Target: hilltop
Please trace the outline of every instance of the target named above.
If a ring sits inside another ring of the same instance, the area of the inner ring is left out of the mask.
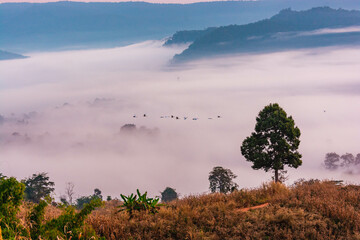
[[[120,202],[116,200],[108,201],[105,206],[93,212],[86,221],[88,230],[90,225],[98,235],[107,239],[251,239],[272,239],[276,240],[285,239],[308,239],[325,240],[358,239],[360,235],[360,187],[352,185],[342,186],[330,181],[321,182],[316,180],[300,181],[294,185],[287,188],[285,185],[272,183],[264,185],[256,189],[243,189],[226,195],[218,193],[187,197],[170,203],[160,208],[159,212],[155,214],[135,213],[131,219],[126,211],[118,213]],[[61,211],[54,207],[49,206],[45,218],[51,219],[60,215]],[[25,219],[27,209],[23,207],[21,216]],[[258,208],[248,209],[254,206],[259,206]]]
[[[5,51],[0,50],[0,60],[5,60],[16,59],[20,59],[25,58],[27,57],[19,54],[18,54]]]
[[[274,51],[312,47],[318,47],[340,45],[347,45],[351,44],[356,45],[360,44],[360,11],[339,9],[336,10],[328,7],[319,7],[304,11],[294,11],[290,9],[282,10],[271,18],[244,25],[232,25],[220,27],[210,30],[204,30],[185,51],[180,54],[175,56],[175,60],[179,61],[210,56],[240,52],[249,52]],[[173,35],[172,41],[176,40],[180,33]]]

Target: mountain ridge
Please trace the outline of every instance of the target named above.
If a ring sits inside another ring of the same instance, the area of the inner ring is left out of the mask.
[[[205,34],[198,38],[185,50],[182,53],[175,56],[175,61],[197,58],[212,55],[224,54],[232,52],[249,52],[265,50],[270,50],[289,49],[305,47],[329,46],[342,44],[338,41],[342,40],[344,44],[358,43],[360,40],[358,32],[345,33],[328,33],[313,35],[315,34],[300,34],[302,33],[320,29],[333,28],[342,28],[354,26],[360,26],[360,11],[354,10],[334,9],[327,7],[319,7],[304,11],[294,11],[290,9],[284,9],[277,14],[270,18],[243,25],[232,25],[219,27]]]
[[[23,59],[28,57],[22,55],[10,52],[0,50],[0,61],[3,60],[19,59]]]
[[[191,30],[204,29],[210,26],[217,27],[232,24],[243,24],[256,21],[270,17],[284,8],[291,7],[301,10],[314,6],[320,6],[329,1],[325,0],[310,1],[306,0],[261,0],[257,1],[229,1],[187,4],[157,4],[142,2],[96,3],[74,2],[30,3],[0,3],[0,48],[19,53],[38,51],[78,49],[112,47],[121,46],[146,40],[162,39],[178,31],[186,29]],[[331,1],[332,6],[347,8],[360,8],[357,0],[345,0],[341,1]]]

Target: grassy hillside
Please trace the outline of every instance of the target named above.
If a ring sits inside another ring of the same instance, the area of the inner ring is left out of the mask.
[[[119,202],[115,200],[107,202],[105,206],[93,212],[85,222],[93,227],[97,234],[108,239],[255,239],[338,239],[360,239],[360,186],[341,186],[331,182],[321,182],[312,180],[299,182],[291,187],[273,183],[264,185],[256,189],[236,191],[228,195],[220,194],[213,194],[194,196],[190,196],[161,207],[158,213],[153,215],[140,212],[135,214],[131,219],[126,212],[117,213]],[[46,218],[50,219],[60,214],[56,208],[48,206]],[[260,205],[266,203],[270,205],[258,209],[250,210],[244,208]],[[21,215],[25,216],[26,208],[22,208]]]

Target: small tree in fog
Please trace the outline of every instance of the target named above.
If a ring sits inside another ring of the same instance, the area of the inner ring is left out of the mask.
[[[103,198],[104,197],[100,194],[102,193],[100,189],[96,188],[94,190],[94,195],[92,195],[96,198],[98,198],[102,200]]]
[[[237,189],[238,185],[232,181],[238,176],[234,175],[230,169],[226,169],[222,167],[218,166],[213,168],[213,169],[209,174],[210,189],[212,193],[217,192],[223,193],[227,193]]]
[[[340,157],[337,153],[333,152],[331,153],[327,153],[325,157],[324,164],[325,168],[329,170],[335,170],[339,167]]]
[[[265,171],[274,170],[275,176],[274,175],[275,182],[279,182],[279,171],[282,171],[287,164],[290,167],[297,168],[302,165],[301,155],[297,150],[300,143],[300,129],[294,125],[295,123],[291,116],[288,117],[286,112],[276,103],[264,107],[256,119],[255,131],[243,141],[241,148],[241,152],[245,159],[253,163],[252,169],[264,169]]]
[[[165,187],[167,188],[162,192],[161,193],[161,201],[164,202],[169,202],[177,199],[178,197],[178,195],[175,189],[169,187]]]
[[[359,165],[360,163],[360,153],[358,153],[355,159],[355,165]]]
[[[134,124],[127,124],[123,125],[120,129],[120,133],[132,133],[137,130],[136,125]]]
[[[344,154],[340,157],[342,161],[341,166],[343,166],[347,167],[353,165],[355,162],[355,156],[354,158],[353,154],[349,153],[345,153],[347,154]]]

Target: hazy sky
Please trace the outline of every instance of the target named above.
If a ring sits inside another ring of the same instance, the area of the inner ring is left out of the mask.
[[[271,179],[271,173],[253,170],[240,153],[241,142],[254,130],[256,114],[268,103],[277,102],[294,118],[302,133],[300,151],[303,155],[303,165],[297,170],[290,171],[290,183],[299,178],[329,178],[360,182],[359,173],[351,174],[327,172],[321,166],[325,153],[334,151],[340,154],[348,153],[359,154],[360,130],[360,114],[357,108],[360,104],[359,61],[360,49],[337,49],[329,48],[243,56],[196,62],[188,66],[176,67],[169,66],[168,62],[174,54],[182,50],[162,47],[160,42],[148,42],[114,49],[74,51],[33,54],[28,59],[0,61],[0,113],[5,119],[0,120],[0,169],[6,176],[15,176],[21,179],[37,172],[47,171],[55,182],[57,196],[64,192],[65,182],[74,182],[77,195],[90,195],[95,187],[102,189],[104,195],[118,196],[122,193],[134,192],[137,188],[155,195],[170,185],[183,195],[208,191],[208,174],[215,165],[230,168],[238,177],[236,181],[240,187],[254,187]],[[130,123],[146,127],[129,136],[120,133],[121,126]],[[164,117],[171,115],[178,116],[179,120]],[[156,127],[156,134],[151,134]]]
[[[225,1],[223,0],[144,0],[131,0],[134,2],[142,2],[161,3],[181,3],[185,4],[187,3],[202,2],[221,1]],[[49,2],[55,2],[59,0],[0,0],[0,3],[11,2],[36,2],[40,3]],[[129,0],[124,1],[120,0],[93,0],[85,1],[73,0],[71,1],[86,2],[129,2]]]

